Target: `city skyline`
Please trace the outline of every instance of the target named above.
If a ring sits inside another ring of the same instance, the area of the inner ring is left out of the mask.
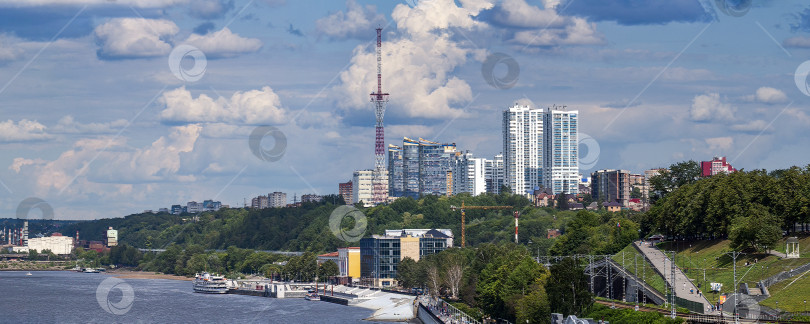
[[[655,5],[629,5],[627,1],[605,1],[603,5],[574,1],[458,1],[436,0],[376,2],[366,1],[297,2],[276,0],[247,1],[95,0],[14,1],[0,3],[0,104],[5,115],[0,124],[0,216],[14,218],[18,204],[32,196],[51,204],[56,219],[88,219],[117,217],[205,197],[233,206],[266,192],[328,194],[337,192],[337,184],[351,179],[354,171],[374,168],[374,113],[368,96],[376,87],[375,27],[383,28],[383,85],[390,98],[385,118],[386,145],[408,135],[453,144],[487,160],[502,152],[502,111],[518,102],[543,109],[562,104],[579,111],[579,142],[598,143],[599,154],[579,172],[585,176],[598,169],[624,169],[636,173],[685,160],[705,161],[723,155],[739,169],[774,169],[810,163],[809,140],[804,131],[810,124],[808,89],[796,86],[797,70],[810,55],[810,6],[799,1],[755,2],[743,12],[731,15],[713,1],[686,1]],[[252,135],[259,125],[274,126],[263,134],[285,148],[268,156],[256,153]]]

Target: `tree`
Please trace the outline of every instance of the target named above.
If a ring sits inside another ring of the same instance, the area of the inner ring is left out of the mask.
[[[424,263],[418,263],[409,257],[405,257],[400,262],[398,266],[397,275],[398,283],[405,288],[414,288],[423,286],[425,283],[425,276],[426,274],[423,267]]]
[[[550,270],[551,275],[545,287],[549,299],[554,301],[551,305],[551,311],[557,313],[581,316],[592,303],[592,295],[589,291],[589,281],[583,270],[573,258],[565,258],[560,262],[552,266]]]
[[[323,282],[328,280],[328,278],[338,276],[340,273],[339,269],[336,263],[332,260],[328,260],[320,265],[318,271],[318,275],[319,279]]]
[[[741,249],[747,247],[758,249],[766,247],[773,247],[776,242],[781,238],[781,220],[768,212],[765,206],[755,204],[749,211],[747,216],[737,217],[732,225],[729,237],[732,243],[733,249]]]
[[[568,210],[569,208],[568,198],[565,192],[562,192],[557,195],[557,208],[562,211]]]
[[[693,183],[700,178],[702,171],[700,164],[692,160],[672,164],[668,169],[664,169],[657,175],[649,179],[653,194],[651,197],[656,199],[662,198],[674,190],[685,185]]]
[[[642,194],[641,190],[638,186],[634,186],[630,195],[630,198],[637,198],[639,199],[643,197]]]
[[[441,286],[441,279],[438,268],[435,264],[428,265],[426,270],[428,286],[429,286],[431,296],[438,296]]]
[[[445,253],[442,264],[445,270],[445,281],[451,293],[451,299],[456,300],[458,297],[460,286],[464,270],[465,262],[466,261],[463,255],[456,253]]]

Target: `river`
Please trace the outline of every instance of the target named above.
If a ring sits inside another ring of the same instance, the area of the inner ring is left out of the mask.
[[[345,306],[324,302],[313,302],[300,299],[281,299],[236,295],[215,295],[194,293],[190,281],[155,279],[118,279],[109,275],[58,271],[32,271],[32,276],[27,276],[25,271],[0,271],[0,323],[375,323],[363,320],[372,314],[371,310],[362,308]]]

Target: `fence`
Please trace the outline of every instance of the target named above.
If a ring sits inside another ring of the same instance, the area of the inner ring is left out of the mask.
[[[797,267],[797,268],[782,272],[778,274],[761,281],[763,286],[768,287],[783,280],[790,278],[794,276],[802,273],[806,271],[810,271],[810,263]]]
[[[429,310],[444,323],[451,324],[481,324],[479,321],[459,310],[450,304],[439,298],[434,298],[423,295],[418,298],[419,303]]]

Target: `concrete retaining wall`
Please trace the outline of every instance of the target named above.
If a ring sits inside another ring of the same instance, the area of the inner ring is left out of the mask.
[[[443,324],[443,322],[429,310],[424,306],[420,303],[417,310],[417,317],[425,324]]]

